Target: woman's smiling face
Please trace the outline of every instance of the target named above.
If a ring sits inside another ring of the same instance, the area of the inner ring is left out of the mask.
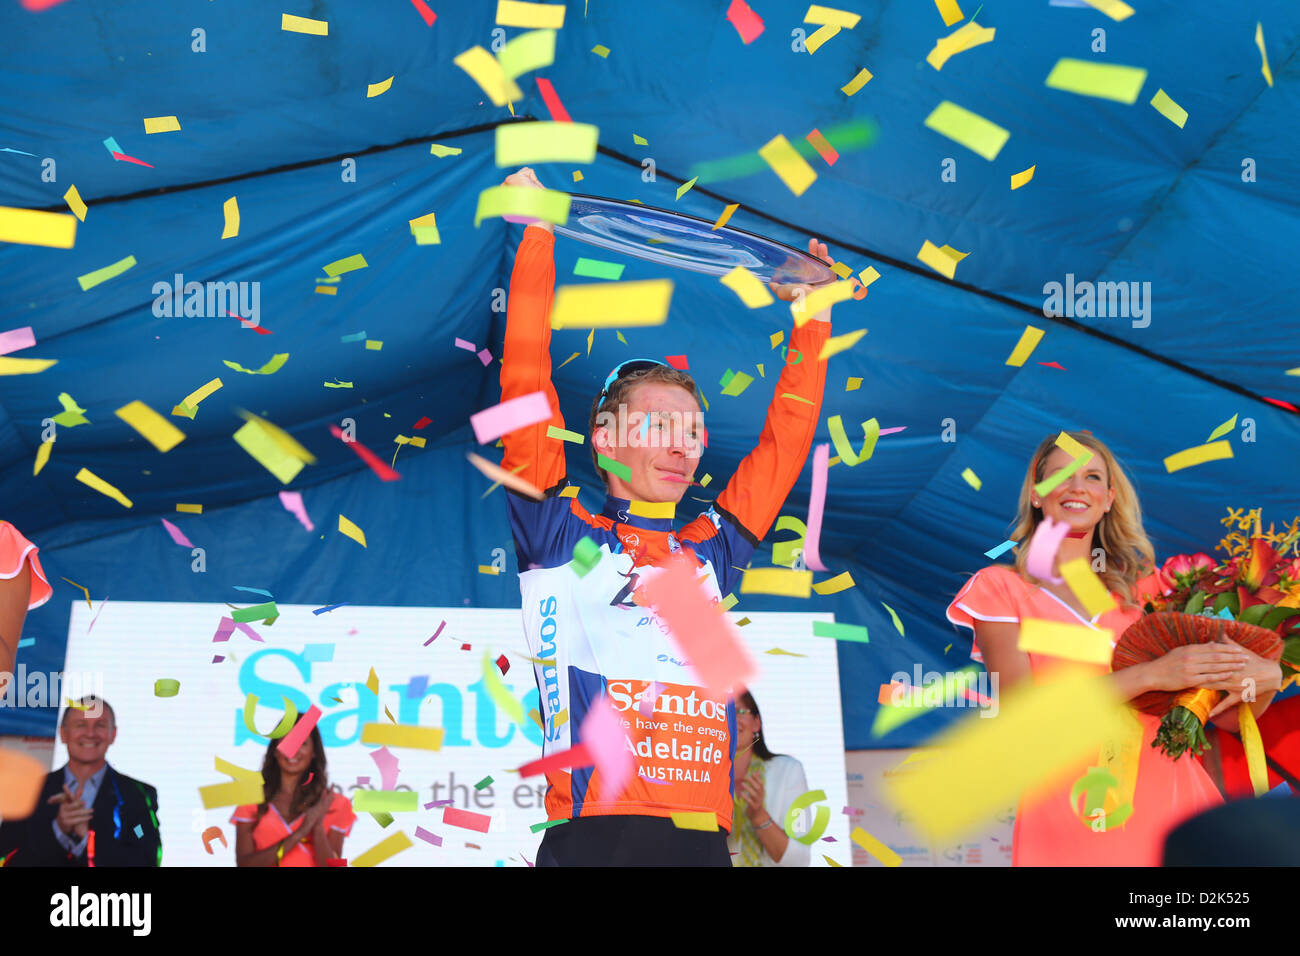
[[[1097,525],[1114,502],[1114,491],[1111,487],[1105,463],[1101,455],[1094,451],[1091,459],[1067,479],[1045,496],[1033,495],[1032,502],[1042,509],[1044,516],[1069,524],[1073,532],[1087,532]],[[1069,465],[1074,459],[1066,450],[1055,447],[1046,460],[1043,476],[1045,480]]]

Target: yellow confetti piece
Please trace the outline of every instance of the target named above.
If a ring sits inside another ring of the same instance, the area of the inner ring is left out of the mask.
[[[180,131],[181,127],[178,118],[174,115],[170,116],[148,117],[143,119],[145,134],[151,134],[175,131]]]
[[[911,770],[884,776],[883,796],[899,811],[910,815],[922,834],[942,842],[951,842],[1016,802],[1021,792],[1096,754],[1102,741],[1121,730],[1124,710],[1109,682],[1073,668],[1058,679],[1043,684],[1026,681],[1008,692],[996,720],[970,720],[957,723],[934,742],[934,753]]]
[[[851,299],[857,287],[853,281],[838,281],[819,286],[801,298],[795,298],[791,303],[790,308],[796,327],[802,326],[814,316],[829,308],[834,304]]]
[[[810,5],[804,17],[803,22],[819,25],[833,25],[849,29],[854,28],[860,20],[860,15],[852,12],[818,5]]]
[[[873,266],[869,266],[860,273],[859,277],[864,287],[868,287],[882,276]]]
[[[761,377],[765,377],[764,363],[756,363],[756,367]]]
[[[845,391],[854,391],[859,389],[863,380],[861,377],[851,377],[847,379]]]
[[[341,533],[358,542],[364,547],[367,547],[364,532],[355,524],[340,513],[338,517],[338,529]]]
[[[442,746],[445,732],[443,728],[398,724],[366,723],[362,725],[361,743],[435,751],[439,751]]]
[[[1261,72],[1266,81],[1267,85],[1271,88],[1273,85],[1273,80],[1268,61],[1265,43],[1262,28],[1262,22],[1257,22],[1257,27],[1255,37],[1255,43],[1260,52],[1262,61],[1261,68]]]
[[[556,714],[553,723],[556,728],[560,727],[568,720],[569,716],[568,708],[565,708]],[[546,662],[547,665],[552,666],[555,664],[554,660]]]
[[[949,26],[963,19],[964,16],[956,0],[935,0],[938,11],[944,22],[945,26]]]
[[[945,99],[924,120],[925,126],[974,152],[989,161],[994,160],[1009,138],[1009,131],[977,114]]]
[[[224,226],[221,238],[226,239],[238,236],[240,227],[240,214],[237,202],[237,197],[232,196],[223,203]]]
[[[496,56],[506,79],[511,82],[524,73],[543,68],[554,62],[556,34],[554,30],[539,29],[520,34],[508,42]]]
[[[312,35],[328,36],[328,22],[287,14],[282,14],[282,31],[293,32]]]
[[[784,331],[779,331],[771,334],[769,337],[771,344],[771,348],[774,349],[784,340]]]
[[[982,482],[973,470],[968,467],[961,472],[961,477],[972,487],[976,490],[980,490],[982,486]]]
[[[956,261],[941,251],[939,247],[934,246],[929,240],[924,240],[923,245],[916,256],[919,261],[951,280],[955,278]]]
[[[841,27],[833,24],[828,24],[821,27],[807,38],[804,43],[805,49],[808,54],[813,54],[826,42],[840,32]]]
[[[698,179],[698,176],[680,185],[676,191],[676,199],[679,200],[688,191],[694,186]]]
[[[517,0],[498,0],[495,24],[502,26],[523,27],[533,29],[559,29],[563,27],[565,12],[565,7],[561,4],[534,3]]]
[[[842,573],[824,581],[813,585],[813,590],[820,595],[827,595],[841,592],[855,586],[855,582],[849,572]]]
[[[716,814],[712,812],[689,812],[679,811],[671,813],[671,818],[674,826],[680,829],[707,831],[718,831]]]
[[[633,136],[634,144],[639,145],[648,145],[648,141],[643,137],[639,135],[634,133]]]
[[[1187,112],[1169,97],[1163,89],[1158,89],[1149,104],[1179,128],[1184,128],[1188,116]]]
[[[604,45],[598,44],[592,48],[591,52],[592,52],[603,58],[607,58],[610,53],[610,49]]]
[[[496,567],[489,565],[478,565],[478,572],[482,574],[497,575],[501,572]]]
[[[224,386],[219,378],[214,378],[200,388],[187,395],[180,404],[174,407],[171,414],[178,417],[195,418],[198,405],[207,397]]]
[[[288,452],[263,425],[267,424],[259,420],[248,420],[232,437],[245,451],[284,484],[290,483],[304,467],[304,461]]]
[[[1136,101],[1147,76],[1147,69],[1066,58],[1062,58],[1057,61],[1045,82],[1045,86],[1078,94],[1108,99],[1130,105]]]
[[[862,423],[864,438],[862,449],[855,453],[844,428],[841,417],[837,415],[827,419],[827,426],[835,449],[843,461],[851,467],[866,461],[872,457],[879,434],[879,422],[874,417]]]
[[[202,514],[203,510],[203,506],[199,504],[178,503],[175,507],[177,512],[185,513]]]
[[[1211,442],[1221,437],[1225,434],[1234,429],[1237,423],[1238,415],[1234,414],[1232,418],[1218,426],[1208,437],[1205,441]]]
[[[1120,0],[1084,0],[1084,2],[1103,13],[1115,21],[1121,21],[1134,14],[1134,9]]]
[[[734,397],[740,395],[754,381],[753,377],[743,372],[736,372],[728,381],[721,394]]]
[[[1239,722],[1239,733],[1247,760],[1248,775],[1256,797],[1262,796],[1269,791],[1269,781],[1265,751],[1256,718],[1248,703],[1242,701],[1237,707]]]
[[[74,183],[65,193],[63,198],[71,210],[78,219],[84,222],[87,210],[87,208]]]
[[[675,517],[676,502],[652,502],[632,500],[628,509],[630,514],[653,519],[671,519]]]
[[[572,174],[574,183],[582,181],[584,177],[581,171],[575,169]]]
[[[1094,664],[1109,664],[1112,656],[1112,631],[1076,624],[1029,618],[1020,621],[1018,648],[1023,651]]]
[[[474,46],[454,58],[453,62],[472,78],[495,106],[503,106],[512,101],[523,98],[522,90],[511,80],[507,77],[496,57],[480,46]]]
[[[15,358],[7,356],[0,356],[0,376],[23,374],[33,374],[38,373],[56,364],[58,360]]]
[[[365,348],[368,350],[376,350],[374,351],[382,350],[383,344],[382,340],[371,340],[367,339],[365,342]]]
[[[851,833],[851,838],[853,842],[869,853],[887,867],[896,867],[901,865],[902,859],[898,853],[860,827],[854,827]]]
[[[551,318],[552,328],[637,326],[662,324],[666,321],[673,289],[673,281],[665,279],[622,282],[607,282],[583,285],[560,286],[556,291]]]
[[[570,194],[551,190],[505,185],[488,188],[479,194],[475,215],[475,227],[485,218],[510,214],[548,221],[561,226],[567,222],[571,201]]]
[[[337,295],[337,287],[326,285],[317,285],[314,290],[318,294]]]
[[[372,867],[413,846],[413,842],[404,831],[398,831],[378,843],[350,861],[350,867]]]
[[[113,499],[128,508],[133,507],[133,503],[114,486],[83,467],[76,475],[76,480]]]
[[[774,299],[769,290],[754,274],[742,266],[737,266],[718,280],[737,295],[746,307],[751,309],[764,307],[772,303]]]
[[[484,653],[482,665],[482,674],[484,683],[489,695],[496,705],[517,724],[522,727],[526,726],[526,718],[519,700],[513,696],[503,682],[499,671],[489,653]]]
[[[349,272],[368,267],[368,263],[362,254],[355,254],[330,263],[323,267],[323,271],[330,277],[334,278]]]
[[[760,568],[745,570],[741,584],[741,594],[757,593],[806,598],[811,594],[813,572],[788,570],[783,568]]]
[[[944,64],[953,56],[977,46],[990,42],[995,38],[995,28],[982,28],[974,22],[969,22],[948,36],[939,39],[927,57],[927,62],[937,71],[941,70]]]
[[[1060,565],[1060,573],[1074,594],[1092,617],[1096,617],[1115,608],[1116,604],[1105,585],[1092,570],[1087,559],[1080,557],[1071,560]]]
[[[818,356],[819,362],[850,348],[869,332],[865,328],[837,336],[832,337],[825,342]]]
[[[1233,454],[1229,441],[1223,440],[1192,447],[1167,457],[1163,461],[1168,473],[1171,473],[1189,467],[1215,460],[1228,459],[1233,458]]]
[[[451,147],[438,144],[431,144],[430,151],[431,154],[440,158],[450,156],[461,155],[464,149],[457,147]]]
[[[440,235],[436,225],[436,213],[430,213],[425,215],[409,220],[409,227],[416,240],[417,245],[440,244]]]
[[[725,226],[735,211],[739,208],[739,203],[726,205],[722,213],[712,226],[710,230],[716,230]]]
[[[1036,168],[1036,164],[1016,174],[1013,174],[1010,178],[1010,187],[1013,191],[1023,186],[1033,179]]]
[[[142,401],[136,400],[116,410],[115,414],[143,436],[161,452],[165,453],[184,440],[186,435]]]
[[[78,277],[78,282],[83,292],[113,278],[132,268],[137,264],[134,256],[130,255],[110,265]]]
[[[840,279],[848,279],[852,274],[852,269],[843,262],[836,261],[832,264],[831,269]]]
[[[93,609],[93,607],[88,588],[78,584],[66,578],[61,578],[61,579],[85,593],[86,601],[89,608]]]
[[[229,360],[223,360],[223,364],[237,371],[248,374],[268,375],[273,374],[281,368],[290,356],[290,353],[277,353],[260,368],[255,370],[246,368]]]
[[[712,475],[706,473],[700,481],[701,487],[707,487],[712,479]]]
[[[598,140],[598,128],[592,124],[571,122],[538,121],[498,125],[495,132],[495,163],[499,167],[551,162],[569,162],[592,163],[595,158]]]
[[[1022,367],[1040,342],[1044,334],[1042,329],[1032,326],[1026,326],[1019,340],[1005,363],[1007,366]]]
[[[841,87],[841,91],[847,96],[852,96],[859,92],[863,86],[873,78],[873,74],[869,70],[862,68],[845,86]]]
[[[367,84],[367,98],[371,98],[379,96],[386,92],[391,88],[395,75],[388,78],[377,83]]]
[[[379,688],[379,682],[377,674],[373,665],[370,669],[365,685],[370,692],[377,696]]]
[[[51,454],[54,441],[52,439],[43,442],[38,448],[34,463],[33,476],[39,475],[40,472],[48,462]]]
[[[789,652],[779,648],[773,648],[763,652],[763,653],[774,656],[787,656],[804,658],[808,655],[793,652]]]
[[[887,610],[890,615],[891,619],[899,634],[905,636],[904,627],[899,617],[893,608],[881,601],[883,607]]]
[[[794,148],[783,135],[779,134],[758,150],[759,154],[795,196],[801,196],[817,178],[817,173]]]
[[[823,853],[823,858],[830,867],[843,868],[843,864],[838,863],[838,862]]]

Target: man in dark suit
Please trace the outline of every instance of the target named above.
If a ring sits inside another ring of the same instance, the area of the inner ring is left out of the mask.
[[[106,763],[105,754],[118,733],[112,708],[103,699],[90,695],[65,710],[60,725],[60,738],[68,750],[68,763],[48,775],[36,809],[28,818],[0,823],[0,859],[8,858],[5,866],[97,866],[155,866],[161,863],[161,843],[157,812],[157,789],[120,773]]]

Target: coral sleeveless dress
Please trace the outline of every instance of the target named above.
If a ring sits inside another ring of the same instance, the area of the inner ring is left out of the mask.
[[[49,600],[52,595],[52,588],[46,577],[38,557],[38,548],[26,538],[9,522],[0,520],[0,579],[12,579],[20,573],[25,563],[30,563],[32,573],[28,606],[29,611],[41,606]]]
[[[1219,792],[1199,761],[1186,754],[1175,762],[1151,746],[1160,719],[1130,709],[1142,729],[1131,815],[1123,825],[1098,832],[1070,806],[1070,788],[1098,762],[1096,755],[1021,797],[1014,825],[1012,866],[1160,866],[1166,834],[1186,819],[1223,802]],[[1013,622],[1034,618],[1110,629],[1116,639],[1141,613],[1141,608],[1115,608],[1089,621],[1048,590],[1026,581],[1011,566],[999,565],[983,568],[964,585],[946,610],[950,622],[974,630],[974,621]],[[1030,653],[1029,660],[1035,681],[1060,659]],[[1078,665],[1094,668],[1099,676],[1110,672],[1109,665]],[[972,651],[972,659],[983,663],[977,644]]]

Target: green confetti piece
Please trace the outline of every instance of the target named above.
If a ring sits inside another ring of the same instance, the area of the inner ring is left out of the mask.
[[[489,786],[491,786],[494,781],[492,776],[488,775],[474,785],[476,790],[481,790]]]
[[[625,464],[617,462],[599,453],[597,459],[598,467],[610,473],[618,476],[624,481],[631,481],[631,476],[630,467]]]
[[[678,200],[695,185],[699,177],[696,176],[679,187],[676,192],[676,199]]]
[[[154,692],[155,696],[160,698],[175,697],[179,692],[179,682],[173,679],[159,679],[155,681]]]
[[[551,425],[547,429],[547,437],[571,442],[582,445],[585,441],[585,437],[578,433]]]
[[[257,374],[266,375],[273,374],[281,368],[290,357],[290,353],[277,353],[266,363],[260,368],[255,370],[246,368],[229,360],[223,360],[223,364],[237,371],[249,374]]]
[[[874,418],[862,424],[864,435],[864,442],[861,452],[855,453],[849,441],[840,417],[837,415],[827,420],[827,424],[836,452],[844,463],[850,467],[871,459],[879,433],[879,422]]]
[[[719,383],[720,387],[725,388],[730,382],[734,378],[735,374],[730,368],[724,374]]]
[[[567,818],[561,820],[552,820],[546,821],[536,824],[530,826],[530,832],[535,833],[570,822]]]
[[[416,811],[419,807],[419,794],[415,791],[362,790],[354,793],[352,797],[353,809],[359,812],[383,813]]]
[[[889,613],[894,624],[900,635],[904,635],[904,627],[896,612],[887,604],[881,602],[882,604]]]
[[[625,268],[624,264],[614,263],[580,257],[575,265],[573,274],[577,276],[616,280],[620,279]]]
[[[386,828],[394,822],[394,818],[389,813],[383,812],[372,812],[371,815],[381,827]]]
[[[70,427],[81,424],[89,424],[89,420],[84,417],[85,409],[80,407],[66,391],[57,397],[65,410],[52,417],[53,421],[63,427]]]
[[[135,257],[131,255],[110,265],[80,276],[77,280],[82,290],[86,291],[125,272],[137,264]]]
[[[639,135],[634,133],[633,136],[634,143],[637,145],[648,145],[648,141],[643,137]]]
[[[279,616],[275,602],[269,602],[242,609],[234,610],[231,615],[232,620],[237,623],[245,623],[262,620],[273,619]]]
[[[1236,426],[1238,415],[1234,414],[1231,419],[1223,423],[1212,432],[1206,440],[1206,444],[1220,438],[1231,430]]]
[[[616,337],[622,344],[627,345],[627,341],[622,332],[616,330]]]
[[[736,372],[730,379],[722,391],[722,395],[734,396],[738,396],[754,381],[753,377],[743,372]]]
[[[867,627],[840,623],[821,621],[813,621],[813,636],[825,637],[839,640],[863,643],[869,643]]]
[[[982,486],[982,482],[976,474],[971,468],[968,467],[963,470],[961,477],[976,490],[980,490]]]
[[[573,548],[573,559],[569,564],[579,577],[584,577],[600,560],[602,556],[601,550],[590,537],[584,536]]]
[[[356,254],[351,256],[335,261],[323,267],[323,271],[331,278],[351,271],[369,267],[362,254]]]
[[[815,403],[808,399],[793,393],[786,392],[781,394],[781,397],[788,398],[807,404],[812,405]]]

